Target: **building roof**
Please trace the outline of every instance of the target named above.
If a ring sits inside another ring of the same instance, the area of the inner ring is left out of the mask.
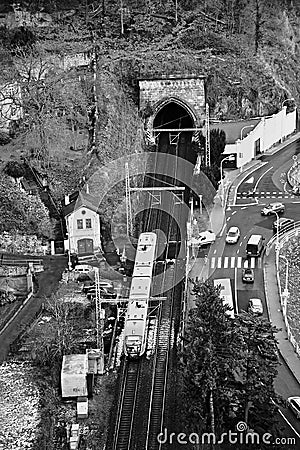
[[[63,357],[62,368],[62,373],[71,375],[76,374],[86,374],[88,366],[88,358],[87,354],[73,354],[71,355],[64,355]]]
[[[86,207],[86,208],[98,213],[99,215],[100,211],[99,204],[99,199],[85,192],[80,192],[77,198],[69,203],[69,204],[63,207],[63,212],[64,216],[67,216],[82,207]]]
[[[254,129],[259,122],[260,122],[261,118],[256,118],[252,119],[239,121],[233,121],[227,122],[223,121],[216,123],[210,123],[210,129],[216,129],[223,130],[226,135],[226,144],[234,144],[237,140],[241,138],[241,133],[243,128],[246,127],[243,131],[242,136],[244,138]]]

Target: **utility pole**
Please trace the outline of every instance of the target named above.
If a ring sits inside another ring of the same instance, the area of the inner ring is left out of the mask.
[[[103,351],[103,322],[104,320],[101,301],[100,282],[99,268],[95,268],[95,277],[96,297],[95,301],[96,311],[96,337],[97,347],[102,353]]]
[[[95,33],[93,30],[92,33],[93,48],[92,61],[93,83],[93,105],[91,113],[91,144],[90,148],[93,152],[96,148],[96,130],[98,119],[98,112],[97,89],[97,55],[95,39]]]
[[[120,3],[121,7],[120,5],[121,21],[121,35],[125,34],[124,33],[124,23],[123,8],[123,0],[120,0]]]
[[[206,105],[206,119],[205,130],[206,134],[205,147],[205,166],[210,167],[211,163],[210,158],[210,133],[209,114],[209,106],[207,102]]]
[[[125,163],[125,167],[126,181],[125,185],[126,189],[126,209],[127,229],[127,235],[129,236],[133,234],[133,226],[132,215],[131,196],[130,179],[129,168],[128,163]]]

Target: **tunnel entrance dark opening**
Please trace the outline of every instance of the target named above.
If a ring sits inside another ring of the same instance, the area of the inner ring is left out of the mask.
[[[167,129],[191,128],[195,127],[194,121],[191,116],[185,108],[175,102],[170,102],[159,111],[155,117],[153,124],[153,128],[163,128]]]

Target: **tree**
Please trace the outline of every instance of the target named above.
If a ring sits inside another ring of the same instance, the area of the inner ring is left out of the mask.
[[[6,175],[2,175],[0,178],[0,232],[6,231],[11,232],[17,232],[31,234],[52,238],[52,224],[47,210],[39,197],[31,196],[26,193],[21,191],[19,187],[14,183],[10,177]]]
[[[87,128],[87,117],[86,112],[88,104],[88,99],[84,92],[75,72],[64,72],[59,57],[50,57],[38,47],[34,47],[29,52],[20,47],[15,51],[14,64],[14,69],[12,76],[17,87],[13,89],[2,90],[2,101],[13,102],[14,107],[20,111],[22,118],[22,129],[28,153],[30,149],[32,155],[42,162],[49,163],[51,157],[59,157],[63,152],[64,148],[69,148],[71,144],[76,147],[76,140],[77,130]]]
[[[274,388],[274,383],[277,373],[278,361],[275,342],[274,335],[277,330],[266,319],[257,317],[246,313],[241,313],[237,318],[237,323],[241,331],[243,337],[242,350],[244,354],[244,362],[241,368],[241,373],[243,379],[241,393],[241,406],[244,413],[244,421],[256,430],[264,431],[271,428],[274,422],[274,416],[276,408],[272,400],[276,398],[276,394]]]
[[[181,364],[184,386],[184,393],[187,399],[186,422],[191,428],[202,429],[201,431],[210,431],[214,428],[218,433],[224,426],[233,396],[231,385],[234,380],[234,373],[238,366],[239,360],[242,356],[239,351],[239,344],[240,340],[233,322],[226,314],[228,307],[224,305],[211,281],[194,285],[194,291],[196,295],[196,308],[191,310],[185,336],[184,349],[181,355]]]
[[[213,287],[212,282],[194,284],[194,292],[196,296],[196,307],[190,311],[180,362],[183,386],[182,393],[185,399],[184,416],[186,427],[198,432],[215,432],[218,436],[230,429],[235,429],[236,423],[242,420],[246,422],[249,428],[261,433],[270,432],[276,425],[274,417],[276,408],[271,401],[277,398],[274,389],[274,381],[277,374],[278,363],[274,335],[276,329],[265,319],[245,313],[240,314],[233,319],[228,318],[226,313],[228,306],[224,305],[219,295],[219,290]]]

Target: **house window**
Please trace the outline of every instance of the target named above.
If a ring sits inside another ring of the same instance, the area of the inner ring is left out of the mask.
[[[92,226],[91,219],[86,219],[86,228],[92,228]]]
[[[83,219],[77,219],[77,229],[83,229]]]

